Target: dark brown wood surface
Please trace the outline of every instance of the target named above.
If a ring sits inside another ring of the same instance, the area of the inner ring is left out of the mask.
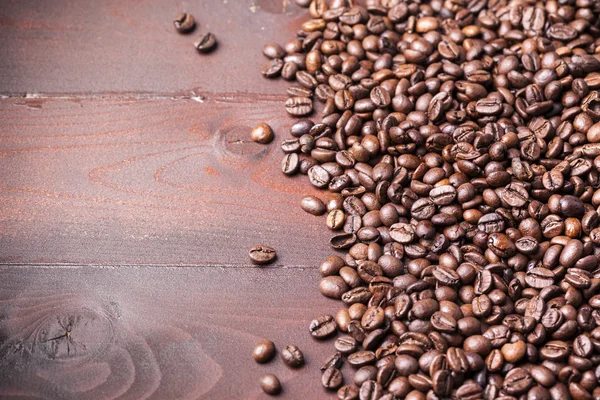
[[[339,307],[318,294],[318,262],[332,252],[327,243],[330,235],[322,219],[301,212],[298,203],[304,194],[318,194],[302,176],[290,180],[281,174],[279,146],[291,123],[282,106],[286,82],[265,81],[259,72],[266,59],[259,53],[264,43],[274,39],[289,40],[307,15],[290,0],[208,0],[188,2],[161,0],[129,1],[3,0],[0,11],[0,398],[125,399],[203,398],[208,399],[266,398],[257,385],[260,374],[275,373],[284,381],[283,398],[322,398],[327,396],[319,385],[319,365],[332,351],[331,345],[313,341],[306,330],[310,319]],[[278,358],[268,365],[256,365],[250,357],[254,343],[263,338],[272,338],[278,347],[295,342],[305,351],[308,365],[297,371],[286,368]],[[276,264],[258,269],[247,262],[247,248],[256,242],[272,245],[280,253]],[[276,141],[264,147],[249,141],[250,127],[265,120],[276,129]],[[200,22],[195,34],[183,36],[173,31],[172,20],[179,11],[190,11]],[[212,31],[220,40],[215,53],[201,57],[191,45],[199,31]]]
[[[86,398],[148,398],[265,399],[258,385],[259,376],[266,373],[276,373],[285,387],[282,398],[321,398],[327,396],[319,383],[319,366],[331,351],[331,344],[314,342],[306,332],[313,313],[334,312],[335,304],[322,301],[314,284],[318,270],[280,269],[112,267],[44,268],[0,268],[0,325],[2,344],[0,348],[0,397],[81,399]],[[285,366],[279,357],[267,364],[257,365],[250,356],[255,342],[266,337],[271,338],[279,349],[293,342],[305,351],[307,366],[294,371]]]

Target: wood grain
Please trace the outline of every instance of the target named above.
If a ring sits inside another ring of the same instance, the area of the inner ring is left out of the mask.
[[[257,382],[263,373],[276,373],[284,383],[282,398],[332,398],[320,387],[318,366],[333,350],[331,344],[313,342],[306,329],[311,318],[333,312],[340,306],[318,294],[316,265],[332,252],[327,243],[330,235],[322,219],[300,211],[299,200],[306,194],[324,195],[310,186],[304,177],[285,178],[280,171],[280,145],[292,120],[285,116],[282,104],[286,82],[264,80],[259,72],[266,60],[261,54],[262,45],[276,38],[289,41],[307,15],[290,0],[204,0],[197,2],[162,0],[121,1],[3,0],[0,7],[0,320],[0,398],[121,399],[264,399]],[[297,371],[286,368],[278,358],[266,366],[254,364],[250,356],[255,342],[269,337],[280,347],[294,342],[304,350],[309,365]],[[280,256],[274,265],[260,269],[248,265],[247,249],[258,242],[276,247]],[[250,128],[266,120],[276,131],[276,142],[264,147],[249,141]],[[212,31],[219,39],[218,50],[207,56],[198,55],[192,45],[199,31]],[[179,11],[191,12],[200,23],[193,35],[178,35],[171,22]]]
[[[0,262],[31,263],[205,265],[248,266],[247,249],[257,243],[272,245],[280,252],[275,266],[315,266],[332,251],[327,243],[331,233],[324,224],[324,217],[311,216],[300,209],[299,200],[306,194],[324,195],[312,188],[305,177],[285,178],[280,169],[282,155],[279,145],[292,121],[283,115],[281,100],[256,102],[254,97],[205,97],[201,102],[191,100],[35,99],[6,99],[0,101],[0,251]],[[253,143],[249,137],[251,128],[260,121],[269,121],[277,133],[277,140],[266,146]]]
[[[243,92],[279,94],[286,85],[282,82],[265,83],[259,71],[267,60],[261,55],[262,45],[277,38],[290,40],[308,14],[289,0],[205,0],[196,2],[155,0],[132,1],[110,0],[78,1],[50,0],[2,0],[0,11],[0,94],[50,93],[87,95],[102,93],[138,93],[174,95],[190,95],[207,92],[216,93]],[[194,15],[199,23],[197,31],[189,35],[180,35],[175,31],[172,21],[180,11],[187,11]],[[202,56],[194,49],[193,44],[199,32],[213,32],[219,40],[219,46],[213,54]]]
[[[259,390],[258,379],[264,373],[276,373],[284,385],[283,398],[325,398],[326,394],[319,384],[319,365],[333,350],[331,343],[315,342],[308,333],[308,323],[319,314],[335,312],[337,305],[319,295],[314,283],[319,272],[313,270],[283,269],[147,268],[128,267],[113,268],[22,268],[0,267],[0,397],[82,399],[196,398],[209,399],[267,399]],[[262,338],[271,338],[279,349],[293,342],[304,351],[308,365],[298,370],[288,369],[279,358],[265,365],[254,364],[251,355],[254,344]]]

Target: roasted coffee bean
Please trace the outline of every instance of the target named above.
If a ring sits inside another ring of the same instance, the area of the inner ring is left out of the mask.
[[[201,34],[194,44],[194,47],[201,53],[206,53],[210,52],[216,48],[217,42],[215,35],[209,32],[205,34]]]
[[[252,246],[248,253],[248,255],[252,262],[259,265],[266,264],[273,262],[277,257],[276,250],[268,246],[262,245],[256,245]]]
[[[272,395],[278,395],[281,391],[281,384],[279,380],[275,375],[271,374],[266,374],[261,377],[259,382],[262,389],[265,393]]]
[[[293,175],[297,173],[299,168],[299,163],[300,163],[298,155],[295,153],[291,153],[286,155],[282,161],[282,168],[281,166],[282,172],[286,175]]]
[[[510,370],[504,379],[503,388],[508,394],[513,395],[518,395],[527,392],[533,384],[533,380],[531,376],[525,369],[521,368],[516,368],[511,370]]]
[[[301,201],[301,207],[304,211],[308,213],[316,216],[321,215],[325,213],[326,209],[325,205],[322,200],[314,196],[306,196]]]
[[[363,366],[372,364],[376,359],[375,353],[370,351],[366,351],[358,351],[351,354],[348,358],[348,363],[355,368],[359,368]]]
[[[329,337],[337,331],[337,326],[334,319],[331,315],[325,315],[312,320],[309,326],[309,331],[314,338],[319,339],[323,339]]]
[[[285,49],[278,44],[276,43],[267,43],[263,48],[263,54],[267,57],[271,59],[273,59],[277,58],[282,59],[284,58],[286,54]]]
[[[269,340],[261,340],[255,347],[252,356],[254,360],[258,363],[265,363],[269,361],[274,357],[276,352],[275,350],[275,346],[273,342]]]
[[[191,14],[187,13],[181,13],[177,15],[174,21],[174,25],[177,31],[181,33],[187,33],[191,31],[195,28],[195,19]]]
[[[293,116],[304,116],[310,114],[313,110],[313,104],[311,99],[306,97],[290,97],[286,102],[285,106],[288,113]]]
[[[253,141],[261,144],[265,144],[269,143],[273,140],[274,136],[273,130],[268,124],[264,123],[260,123],[253,128],[251,132],[251,137]]]
[[[327,369],[331,367],[339,369],[341,366],[343,362],[343,357],[341,353],[337,352],[325,360],[325,362],[320,366],[321,371],[325,371]]]
[[[359,398],[359,390],[356,386],[352,386],[348,385],[346,386],[342,386],[337,392],[337,398],[340,400],[358,400]]]
[[[330,183],[331,177],[327,171],[323,167],[319,165],[315,165],[308,170],[308,176],[311,183],[315,186],[319,188],[324,188]]]
[[[334,346],[337,351],[343,354],[350,354],[356,351],[358,343],[353,337],[349,336],[343,336],[336,339]]]
[[[331,390],[336,390],[342,385],[343,381],[343,377],[340,370],[334,367],[330,367],[324,371],[322,375],[322,384],[324,388]]]
[[[304,358],[303,354],[300,350],[296,345],[288,345],[282,349],[281,353],[281,357],[284,363],[288,366],[292,368],[298,368],[304,365]]]

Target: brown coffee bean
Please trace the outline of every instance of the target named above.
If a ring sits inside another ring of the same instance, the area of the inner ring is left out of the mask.
[[[271,263],[277,258],[277,254],[275,250],[271,247],[263,245],[256,245],[252,246],[248,253],[248,255],[252,262],[259,265]]]
[[[334,334],[337,330],[337,326],[334,319],[331,315],[324,315],[312,320],[309,326],[309,331],[314,338],[319,339],[323,339],[328,337]]]
[[[274,357],[276,352],[275,350],[275,346],[273,342],[269,340],[261,340],[255,347],[252,356],[254,360],[258,363],[265,363],[269,361]]]
[[[298,368],[304,365],[304,358],[303,354],[300,350],[296,345],[288,345],[282,349],[281,353],[281,357],[284,363],[288,366],[292,368]]]
[[[279,380],[275,375],[271,374],[265,374],[260,379],[260,385],[263,391],[268,394],[273,395],[278,395],[281,391],[281,384]]]

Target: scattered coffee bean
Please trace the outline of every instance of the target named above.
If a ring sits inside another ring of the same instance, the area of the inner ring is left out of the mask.
[[[270,395],[278,395],[281,391],[281,384],[279,380],[275,375],[271,374],[264,374],[260,379],[260,386],[264,392]]]
[[[252,246],[248,253],[249,256],[252,262],[259,265],[266,264],[273,262],[277,257],[276,251],[272,248],[268,246],[262,245],[256,245]]]
[[[340,370],[334,367],[330,367],[324,371],[322,375],[322,384],[324,388],[331,390],[336,390],[342,385],[343,381],[343,377]]]
[[[209,32],[210,33],[201,34],[197,40],[194,44],[195,48],[201,53],[207,53],[213,51],[217,44],[217,41],[215,35]]]
[[[176,29],[179,33],[186,33],[190,32],[194,29],[196,24],[194,18],[191,14],[185,13],[178,14],[173,23]]]
[[[251,137],[253,141],[258,143],[265,144],[269,143],[273,140],[274,136],[273,131],[269,124],[264,123],[260,123],[253,128],[251,132]]]
[[[269,340],[261,340],[255,347],[252,355],[254,360],[259,363],[265,363],[269,361],[274,357],[275,353],[275,346],[273,342]]]
[[[297,368],[301,367],[304,363],[304,358],[303,354],[300,350],[296,345],[288,345],[282,349],[281,353],[281,357],[284,363],[288,366],[293,368]]]

